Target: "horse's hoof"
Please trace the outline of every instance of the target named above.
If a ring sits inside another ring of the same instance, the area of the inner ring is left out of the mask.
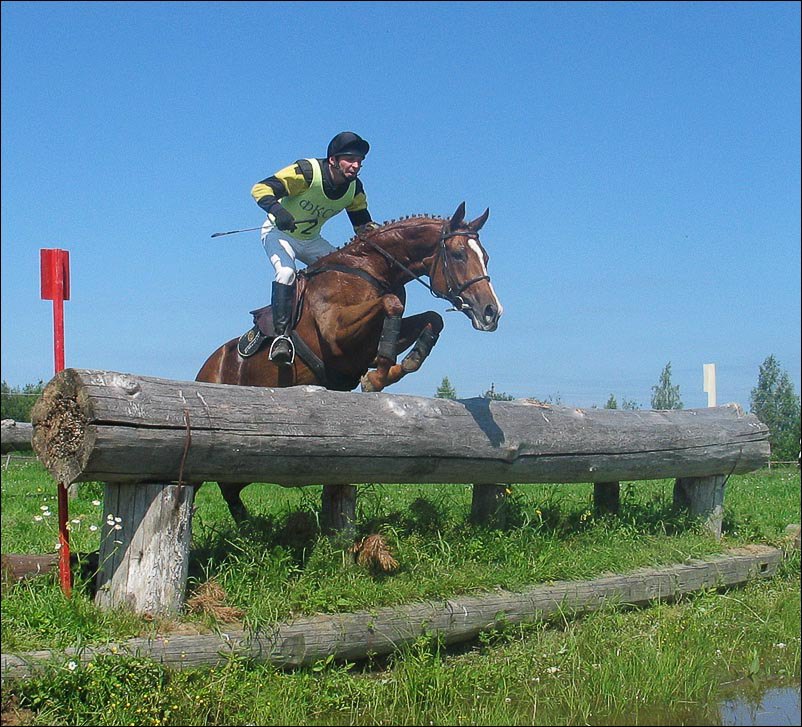
[[[422,362],[421,356],[414,351],[412,351],[401,361],[401,367],[405,374],[415,372],[420,369]]]
[[[371,382],[367,373],[361,377],[360,381],[361,391],[364,392],[375,392],[377,389]]]

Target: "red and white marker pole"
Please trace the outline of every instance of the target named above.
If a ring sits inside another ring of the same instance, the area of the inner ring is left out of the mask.
[[[53,300],[55,374],[65,369],[64,329],[64,301],[70,298],[69,251],[60,249],[40,249],[41,285],[41,296],[43,300]],[[68,495],[67,484],[57,482],[58,494],[59,553],[59,578],[62,589],[66,596],[71,596],[72,582],[68,528]]]

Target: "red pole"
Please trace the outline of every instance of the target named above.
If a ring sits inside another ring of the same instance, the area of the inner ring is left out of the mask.
[[[54,341],[55,374],[65,369],[64,325],[64,302],[62,296],[56,296],[53,301]],[[63,270],[59,264],[56,271],[56,279],[58,287],[63,290]]]
[[[69,253],[65,250],[51,250],[41,249],[41,265],[42,298],[53,300],[55,373],[60,373],[65,367],[64,336],[64,300],[69,299]],[[58,482],[57,486],[58,498],[59,552],[59,578],[62,590],[67,597],[71,597],[72,585],[72,576],[70,564],[70,551],[68,531],[68,492],[66,484]]]

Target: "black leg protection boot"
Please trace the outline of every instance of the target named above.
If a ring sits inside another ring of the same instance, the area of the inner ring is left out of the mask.
[[[292,312],[294,285],[287,285],[273,281],[272,286],[272,299],[271,306],[276,337],[271,346],[269,354],[270,360],[279,365],[289,365],[293,362],[295,353],[293,344],[287,333]]]

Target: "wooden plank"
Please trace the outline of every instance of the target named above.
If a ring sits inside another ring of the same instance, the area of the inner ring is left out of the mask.
[[[768,427],[735,404],[713,408],[665,411],[584,409],[551,406],[530,400],[498,401],[485,399],[447,400],[381,393],[336,392],[310,386],[276,389],[175,381],[100,371],[66,369],[49,382],[33,411],[35,452],[59,481],[169,482],[177,479],[183,461],[185,481],[264,482],[292,485],[355,483],[594,482],[708,476],[752,471],[765,465],[769,456]],[[185,462],[183,453],[191,431],[191,444]]]
[[[451,599],[357,612],[306,617],[264,628],[257,633],[221,627],[221,633],[189,636],[168,635],[149,638],[139,638],[108,646],[72,648],[60,653],[41,651],[18,655],[3,654],[0,669],[3,679],[25,678],[46,664],[62,665],[69,660],[86,663],[100,654],[117,653],[150,657],[171,668],[180,669],[221,664],[235,655],[288,668],[309,665],[332,655],[338,659],[357,660],[372,655],[388,654],[426,634],[438,634],[450,645],[467,640],[490,628],[541,620],[555,613],[563,615],[578,614],[613,605],[640,605],[669,600],[696,590],[737,586],[752,579],[772,577],[782,559],[782,550],[765,546],[732,549],[723,555],[662,568],[645,568],[631,573],[583,581],[561,581],[516,592],[501,591],[472,596],[456,596]]]

